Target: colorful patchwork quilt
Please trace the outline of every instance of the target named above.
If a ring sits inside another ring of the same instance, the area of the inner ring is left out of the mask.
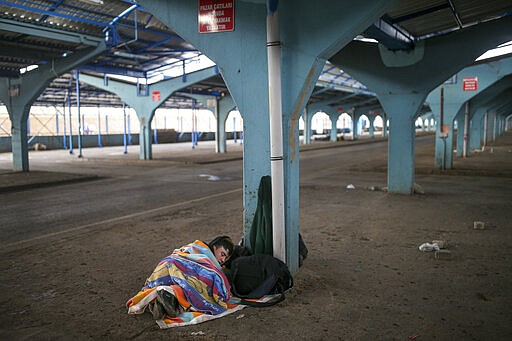
[[[161,328],[166,328],[203,322],[215,318],[221,317],[243,308],[243,306],[232,303],[229,283],[220,265],[207,245],[201,241],[196,241],[177,249],[170,255],[161,260],[140,291],[126,303],[129,314],[142,314],[146,308],[156,297],[156,290],[166,290],[175,295],[179,302],[187,311],[173,318],[167,317],[157,322]]]

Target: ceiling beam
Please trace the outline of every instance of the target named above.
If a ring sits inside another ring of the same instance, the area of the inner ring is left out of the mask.
[[[16,21],[0,18],[0,30],[2,30],[22,34],[61,41],[92,46],[97,46],[104,40],[101,38],[90,36],[73,32],[59,30],[47,27]]]

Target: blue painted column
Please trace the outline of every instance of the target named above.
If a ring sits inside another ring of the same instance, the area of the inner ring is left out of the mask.
[[[139,158],[141,160],[152,160],[152,142],[151,144],[152,137],[151,124],[152,118],[154,114],[154,111],[147,115],[143,115],[140,119],[140,123],[139,144],[140,148],[139,153],[140,151]]]
[[[153,129],[152,128],[153,132],[153,142],[154,144],[158,144],[158,136],[156,122],[155,125]]]
[[[69,153],[72,154],[74,153],[73,148],[73,140],[72,121],[71,101],[70,93],[70,89],[68,89],[67,92],[67,99],[69,114],[69,144],[70,148],[69,149]]]
[[[491,91],[494,84],[498,83],[505,76],[512,73],[512,57],[499,60],[483,64],[479,64],[463,69],[456,74],[456,82],[449,84],[442,84],[430,92],[427,98],[427,101],[437,122],[435,167],[442,169],[451,169],[453,165],[453,161],[454,121],[456,117],[463,117],[465,108],[465,102],[477,97],[479,94]],[[478,82],[478,86],[476,90],[470,91],[464,91],[463,81],[468,78],[472,78],[477,76]],[[464,127],[464,121],[459,120],[459,134],[463,135]],[[445,137],[439,135],[443,126],[449,134]],[[457,152],[457,155],[462,155],[462,150]]]
[[[75,70],[76,92],[77,101],[76,104],[77,108],[78,128],[78,145],[79,153],[78,158],[82,158],[83,157],[82,150],[82,145],[83,123],[83,119],[80,113],[80,107],[81,109],[80,100],[80,90],[79,77],[79,73],[78,69],[76,70]]]
[[[213,112],[216,122],[215,134],[216,148],[216,153],[226,153],[226,143],[225,122],[230,112],[235,109],[236,105],[229,93],[227,94],[223,94],[219,97],[199,94],[187,94],[186,97],[192,98],[200,103],[205,108]]]
[[[226,121],[229,113],[235,109],[235,104],[232,97],[230,95],[226,95],[218,101],[217,131],[217,153],[227,153],[226,138]],[[243,113],[241,113],[241,114],[243,118]]]
[[[298,270],[299,193],[299,180],[298,119],[310,95],[327,59],[369,26],[393,5],[394,1],[353,2],[320,0],[316,1],[299,0],[279,2],[281,40],[282,44],[282,90],[284,172],[286,243],[286,262],[293,274]],[[237,1],[235,15],[236,28],[233,32],[203,35],[197,34],[197,3],[173,0],[161,1],[139,0],[140,4],[153,13],[158,13],[161,20],[181,36],[215,60],[240,110],[244,115],[244,226],[248,226],[252,221],[259,182],[262,175],[269,175],[262,167],[268,165],[269,147],[269,133],[268,108],[263,108],[262,103],[268,103],[268,83],[259,75],[267,73],[266,52],[265,5],[253,2]],[[263,134],[264,138],[256,140],[252,134]],[[251,140],[260,142],[258,146],[250,146]],[[276,6],[278,1],[272,1],[270,5]],[[250,163],[245,163],[246,157],[251,159]],[[254,148],[254,153],[248,148]]]
[[[9,114],[11,118],[11,137],[13,161],[13,171],[20,171],[29,172],[28,144],[28,138],[27,119],[30,111],[30,107],[24,106],[18,107],[12,105],[11,110],[21,115],[12,117],[9,110]]]
[[[65,117],[66,109],[65,103],[64,101],[63,110],[63,114],[62,112],[63,118],[63,148],[66,149],[67,149],[67,140],[66,123],[66,115]]]
[[[383,127],[382,136],[385,137],[388,135],[388,115],[385,113],[384,112],[382,116],[383,120]]]
[[[415,148],[415,131],[414,122],[405,116],[401,115],[397,112],[397,115],[390,115],[390,132],[388,142],[388,191],[394,193],[413,194],[415,174],[415,160],[414,156]],[[399,150],[401,152],[391,152]]]
[[[127,118],[126,113],[125,106],[123,103],[123,144],[124,148],[123,153],[126,154],[127,154]]]
[[[93,58],[99,54],[104,52],[106,48],[105,42],[99,38],[89,37],[93,40],[89,42],[99,45],[92,47],[88,47],[70,56],[57,59],[52,63],[41,65],[36,69],[26,73],[15,79],[0,77],[0,100],[5,104],[11,120],[11,137],[13,161],[13,171],[29,172],[29,165],[27,135],[27,124],[29,112],[33,103],[46,88],[54,78]]]
[[[307,106],[303,113],[304,129],[304,138],[303,143],[306,144],[311,144],[312,129],[311,126],[312,122],[312,118],[314,114]]]
[[[374,125],[375,117],[377,117],[373,114],[368,114],[369,124],[369,135],[372,140],[375,136],[374,135]]]
[[[352,132],[353,136],[352,138],[353,140],[357,140],[358,136],[358,122],[361,115],[361,113],[357,112],[356,108],[350,115],[351,115],[352,121]]]
[[[331,124],[330,137],[330,141],[332,142],[336,142],[337,140],[337,121],[340,115],[341,114],[336,112],[334,113],[328,113],[328,115],[330,119]]]
[[[460,158],[461,157],[466,157],[463,155],[464,133],[465,126],[464,121],[464,105],[456,116],[455,119],[456,123],[457,122],[456,147],[456,156]]]
[[[270,156],[268,94],[266,44],[266,13],[265,4],[253,3],[242,1],[236,2],[235,17],[235,30],[230,32],[203,34],[198,33],[197,16],[197,2],[177,0],[153,1],[142,0],[139,3],[151,12],[157,15],[161,21],[216,62],[223,78],[229,88],[231,95],[244,118],[244,155],[243,186],[244,190],[243,201],[244,210],[243,215],[244,235],[247,236],[256,210],[259,184],[262,176],[270,174]]]
[[[472,150],[480,149],[482,144],[483,134],[482,125],[483,127],[483,118],[485,111],[485,107],[479,107],[474,110],[471,120],[471,127],[469,137],[469,149]]]
[[[98,133],[97,131],[98,139],[98,147],[102,148],[101,135],[101,119],[100,108],[98,105]]]
[[[478,56],[489,49],[509,40],[512,17],[504,18],[461,29],[448,35],[441,35],[414,42],[414,47],[407,51],[392,51],[381,45],[373,44],[357,41],[353,41],[342,50],[329,60],[334,64],[338,66],[363,83],[372,91],[376,93],[383,107],[390,118],[390,144],[388,166],[388,173],[397,167],[404,168],[403,175],[411,176],[406,179],[388,174],[388,187],[390,192],[405,193],[412,193],[414,181],[414,154],[409,152],[410,146],[398,147],[409,143],[410,133],[396,131],[396,125],[404,127],[410,126],[409,130],[414,131],[412,119],[418,115],[426,97],[434,88],[469,64],[473,63]],[[401,143],[391,143],[391,138],[396,139],[400,137],[406,140]],[[397,115],[405,115],[397,120],[403,124],[396,124]],[[397,163],[397,160],[406,161],[410,164]],[[407,157],[401,157],[396,153],[403,153]],[[409,124],[405,124],[405,120],[410,120]],[[402,172],[395,171],[395,175]],[[391,123],[392,118],[396,123]],[[404,153],[403,147],[407,149]]]
[[[160,91],[160,100],[153,101],[152,96],[139,95],[136,84],[129,84],[111,79],[106,84],[103,78],[84,74],[81,74],[81,81],[117,95],[127,104],[136,111],[140,123],[139,146],[139,158],[142,160],[148,160],[152,158],[152,139],[151,122],[154,116],[156,109],[175,92],[190,85],[211,77],[217,75],[218,70],[215,66],[188,74],[187,75],[185,83],[182,77],[177,77],[153,84],[149,85],[148,93],[155,91]]]

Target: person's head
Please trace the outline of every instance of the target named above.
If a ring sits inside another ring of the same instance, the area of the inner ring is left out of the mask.
[[[210,248],[214,254],[217,260],[221,265],[228,260],[232,253],[233,253],[234,245],[230,237],[226,236],[221,236],[213,239],[209,244]]]

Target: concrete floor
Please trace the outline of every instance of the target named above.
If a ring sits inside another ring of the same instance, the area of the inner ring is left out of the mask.
[[[285,301],[274,307],[262,309],[246,308],[239,314],[192,327],[160,331],[149,315],[127,316],[124,302],[138,291],[158,260],[174,248],[196,239],[209,240],[219,234],[229,234],[236,240],[242,233],[242,153],[240,145],[228,145],[228,154],[216,155],[212,144],[202,143],[194,151],[187,145],[154,145],[154,161],[138,161],[138,146],[132,146],[128,155],[123,155],[122,148],[86,149],[81,160],[63,151],[30,152],[31,173],[12,173],[10,154],[0,154],[0,269],[0,301],[6,310],[0,319],[0,335],[9,340],[128,339],[232,339],[243,340],[276,339],[341,340],[356,339],[401,340],[417,334],[423,339],[477,339],[508,340],[512,334],[512,269],[509,262],[512,252],[512,135],[508,133],[483,152],[472,153],[471,158],[455,160],[453,171],[434,170],[433,135],[418,137],[416,145],[416,180],[426,194],[410,196],[388,194],[377,189],[386,186],[386,140],[330,143],[320,142],[301,147],[300,204],[300,227],[310,253]],[[444,261],[417,250],[420,243],[443,238],[449,242],[450,257]],[[485,221],[487,230],[473,230],[473,221]]]

